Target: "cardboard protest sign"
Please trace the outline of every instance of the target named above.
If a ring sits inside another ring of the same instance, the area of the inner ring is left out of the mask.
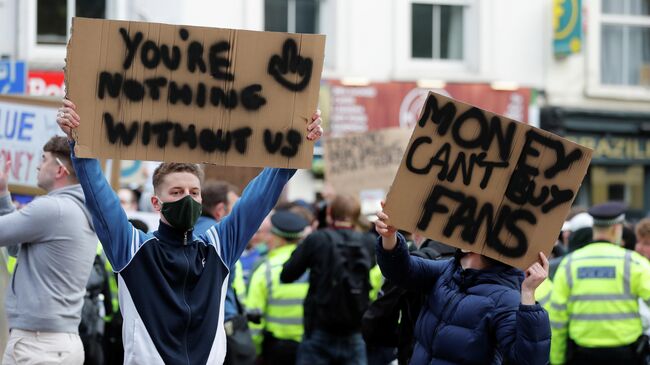
[[[383,190],[382,198],[388,190],[398,169],[411,134],[411,129],[390,128],[372,132],[349,134],[343,137],[331,138],[324,139],[325,178],[327,182],[333,186],[337,193],[346,193],[357,195],[366,190]]]
[[[385,209],[392,225],[410,232],[420,232],[427,237],[457,247],[471,250],[523,269],[536,261],[540,250],[548,254],[556,240],[562,225],[587,170],[592,154],[591,150],[547,132],[431,92],[420,115],[397,175],[389,192]]]
[[[17,96],[0,96],[0,166],[4,166],[8,159],[12,161],[8,180],[13,192],[19,191],[26,192],[25,188],[35,190],[37,186],[37,168],[41,160],[44,145],[53,135],[63,135],[56,122],[57,107],[61,104],[53,101]]]
[[[309,167],[314,144],[306,139],[306,127],[317,106],[320,76],[322,72],[325,36],[250,31],[78,18],[74,18],[67,56],[66,75],[67,96],[77,105],[82,122],[77,131],[76,154],[82,157],[103,157],[127,160],[139,160],[216,163],[222,165],[250,166]]]

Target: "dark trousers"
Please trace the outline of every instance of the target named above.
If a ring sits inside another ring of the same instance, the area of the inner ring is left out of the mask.
[[[226,355],[224,365],[255,365],[256,353],[255,346],[252,340],[251,334],[247,324],[247,319],[243,316],[237,316],[225,322],[227,346]]]
[[[296,363],[296,359],[299,343],[295,341],[289,340],[278,339],[274,337],[269,333],[265,333],[262,348],[262,353],[263,363],[269,365],[284,364],[289,365],[293,365]]]
[[[321,330],[313,330],[310,334],[305,334],[298,350],[297,365],[367,365],[366,349],[364,340],[360,332],[347,335],[334,335]]]
[[[639,364],[639,361],[635,352],[635,348],[631,345],[618,347],[600,348],[586,348],[575,345],[573,349],[573,353],[570,360],[567,364],[574,365],[599,365],[622,364],[628,364],[632,365]]]

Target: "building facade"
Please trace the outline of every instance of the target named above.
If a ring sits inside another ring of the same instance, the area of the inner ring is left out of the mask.
[[[555,29],[556,44],[548,59],[547,76],[544,87],[546,103],[541,112],[541,127],[562,135],[594,150],[592,162],[577,199],[577,204],[591,205],[610,200],[625,201],[630,208],[629,214],[634,218],[645,217],[650,209],[650,145],[648,141],[650,134],[650,2],[646,0],[584,0],[571,2],[556,2],[554,10],[559,14],[559,21]],[[559,49],[557,39],[567,35],[572,19],[583,19],[575,22],[580,30],[573,32],[573,48],[566,52]]]
[[[5,34],[16,34],[0,42],[0,57],[7,61],[25,61],[25,94],[63,96],[63,71],[66,40],[70,36],[71,15],[91,17],[245,29],[327,34],[320,103],[327,132],[333,135],[392,127],[410,127],[417,116],[427,91],[434,90],[498,113],[551,130],[595,149],[594,161],[576,203],[587,205],[610,199],[625,199],[639,216],[650,208],[650,181],[646,135],[650,129],[650,14],[648,0],[553,0],[531,1],[502,0],[216,0],[0,0],[0,26]],[[289,198],[313,199],[314,191],[321,188],[310,173],[300,172],[289,190]],[[18,74],[17,67],[10,62],[3,62],[4,75]]]

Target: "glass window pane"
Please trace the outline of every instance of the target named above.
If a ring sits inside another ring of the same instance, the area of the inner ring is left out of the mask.
[[[650,15],[650,0],[603,0],[602,7],[602,12],[606,14],[633,15],[647,16]]]
[[[601,40],[602,38],[601,53],[601,83],[604,84],[618,85],[623,84],[623,65],[624,61],[623,56],[624,47],[623,36],[623,26],[604,25],[602,28]]]
[[[612,85],[650,85],[650,28],[646,27],[627,26],[617,25],[603,25],[602,30],[601,65],[601,83]]]
[[[629,35],[628,55],[627,82],[630,85],[650,85],[650,27],[625,27],[625,29]]]
[[[287,20],[288,6],[288,0],[265,0],[265,30],[270,31],[287,32],[288,28]]]
[[[318,33],[318,12],[319,0],[296,0],[296,24],[295,28],[297,33],[309,33],[313,34]]]
[[[623,14],[624,12],[625,6],[624,2],[628,0],[602,0],[602,12],[606,14]]]
[[[82,17],[103,19],[106,18],[106,0],[76,0],[75,4],[75,8],[76,16]]]
[[[463,57],[463,6],[450,6],[446,5],[441,7],[441,24],[440,57],[443,59],[448,59],[461,60]]]
[[[66,44],[67,26],[66,22],[67,18],[67,0],[37,0],[37,44]]]
[[[412,28],[411,32],[412,46],[412,58],[433,58],[433,53],[432,41],[433,33],[433,6],[426,4],[420,4],[412,3]]]

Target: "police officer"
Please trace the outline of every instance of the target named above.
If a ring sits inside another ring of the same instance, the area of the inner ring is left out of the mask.
[[[275,213],[271,218],[271,236],[269,240],[269,251],[268,256],[252,275],[246,303],[250,311],[259,310],[262,314],[262,319],[259,325],[250,323],[254,340],[265,364],[294,364],[299,343],[303,335],[303,302],[309,288],[308,278],[306,274],[296,282],[290,283],[281,283],[279,278],[284,264],[290,257],[297,246],[297,242],[303,237],[303,233],[309,222],[298,214],[286,210],[282,210]]]
[[[550,317],[552,330],[551,364],[637,364],[642,355],[637,350],[641,345],[642,326],[639,314],[638,298],[648,302],[650,298],[650,263],[637,253],[621,248],[625,207],[621,202],[608,202],[591,208],[588,213],[594,218],[593,235],[593,242],[567,255],[561,263],[556,274],[551,299]]]

